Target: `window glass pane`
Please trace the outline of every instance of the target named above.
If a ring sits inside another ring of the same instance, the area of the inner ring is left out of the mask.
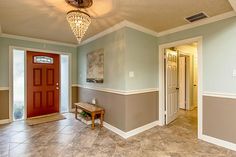
[[[15,50],[14,48],[13,53],[13,119],[15,120],[19,120],[24,119],[24,104],[25,102],[24,97],[25,99],[24,90],[24,71],[25,73],[24,64],[24,51],[22,50]]]
[[[49,64],[53,64],[53,58],[46,56],[34,56],[34,63],[38,63]]]
[[[69,103],[69,56],[67,55],[61,55],[61,112],[67,112],[70,110],[68,109]]]

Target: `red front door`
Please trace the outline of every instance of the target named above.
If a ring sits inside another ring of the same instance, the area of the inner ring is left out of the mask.
[[[27,51],[27,118],[44,115],[59,112],[59,83],[60,79],[59,75],[59,55],[55,54],[44,53],[38,52],[33,52]]]

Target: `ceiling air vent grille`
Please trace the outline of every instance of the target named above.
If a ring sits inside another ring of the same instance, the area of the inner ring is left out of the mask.
[[[191,23],[197,21],[204,19],[208,17],[205,13],[201,12],[201,13],[196,14],[192,16],[184,18],[187,20],[187,21]]]

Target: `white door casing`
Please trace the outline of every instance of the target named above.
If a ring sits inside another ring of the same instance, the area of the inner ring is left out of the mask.
[[[179,57],[179,108],[184,109],[186,109],[186,92],[185,94],[186,88],[186,73],[185,69],[186,71],[185,62],[186,64],[185,59],[185,58],[186,57],[183,56]]]
[[[194,71],[193,76],[194,74],[193,81],[193,104],[194,108],[198,106],[197,103],[198,105],[198,97],[197,99],[198,95],[198,68],[197,61],[198,63],[197,58],[198,57],[194,57]]]
[[[166,49],[166,69],[165,75],[166,73],[166,124],[168,124],[177,118],[179,108],[178,103],[178,55],[177,51],[169,50],[171,49]]]

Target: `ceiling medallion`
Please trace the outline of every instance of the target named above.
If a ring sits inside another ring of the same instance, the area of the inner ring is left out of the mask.
[[[67,17],[66,17],[69,24],[74,34],[75,35],[78,42],[79,43],[80,43],[91,22],[91,20],[90,15],[85,12],[84,12],[80,10],[79,9],[84,9],[92,6],[93,2],[92,0],[66,0],[67,3],[77,8],[78,8],[78,10],[72,10],[67,13]]]
[[[92,0],[65,0],[68,4],[74,7],[79,8],[88,8],[92,6],[93,2]]]

